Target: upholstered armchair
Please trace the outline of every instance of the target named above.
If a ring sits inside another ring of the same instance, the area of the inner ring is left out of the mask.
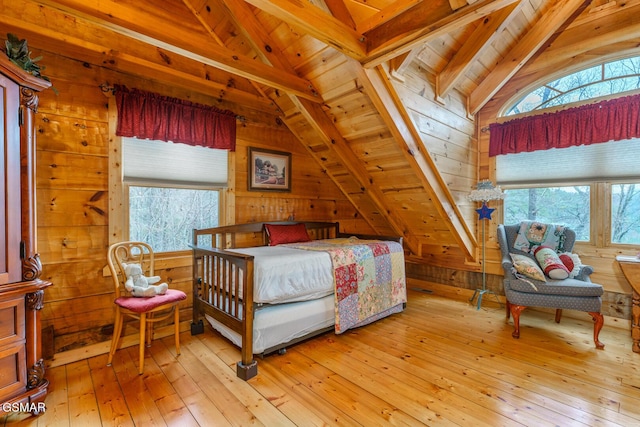
[[[507,321],[512,315],[514,323],[513,338],[520,338],[520,314],[526,307],[544,307],[556,309],[555,322],[560,323],[563,308],[587,312],[592,316],[594,323],[594,340],[596,348],[601,349],[605,347],[599,340],[599,333],[602,328],[604,321],[601,311],[603,289],[601,285],[592,283],[589,277],[593,270],[591,266],[576,264],[573,269],[562,267],[570,272],[569,277],[563,278],[565,274],[558,269],[559,275],[551,270],[547,271],[553,278],[544,273],[544,268],[532,274],[527,268],[533,270],[540,265],[534,254],[535,249],[551,248],[556,253],[567,256],[571,253],[576,237],[575,232],[569,228],[530,222],[525,222],[514,225],[498,225],[497,237],[501,249],[507,312]],[[526,228],[538,227],[539,235],[527,236]]]

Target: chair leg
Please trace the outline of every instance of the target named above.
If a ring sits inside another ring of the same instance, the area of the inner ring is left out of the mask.
[[[511,305],[509,301],[507,299],[505,304],[506,308],[506,320],[508,321],[510,319],[511,313]]]
[[[593,312],[589,312],[593,319],[594,323],[594,342],[597,349],[604,349],[605,345],[599,341],[599,333],[603,326],[604,322],[604,318],[601,313]]]
[[[560,323],[562,315],[562,309],[556,309],[555,320],[556,323]]]
[[[116,308],[116,315],[114,323],[114,329],[112,338],[111,345],[108,357],[107,366],[111,365],[113,357],[117,349],[117,345],[122,331],[123,321],[123,317],[118,308]]]
[[[147,327],[146,320],[146,313],[140,313],[140,327],[139,350],[139,374],[143,373],[144,366],[144,362],[145,344],[146,340],[145,335]]]
[[[147,316],[147,322],[146,320],[147,327],[146,336],[146,340],[145,344],[147,348],[151,346],[151,342],[153,338],[153,329],[155,321],[154,323],[153,321],[154,313],[149,313]]]
[[[513,339],[514,338],[519,338],[520,336],[520,328],[519,321],[521,312],[526,308],[526,306],[516,305],[510,304],[511,310],[511,315],[513,316],[514,322],[514,330],[512,334]]]
[[[178,306],[175,306],[174,310],[174,314],[175,342],[176,354],[180,356],[180,344],[179,339],[180,327],[179,318],[180,320],[179,314],[179,310]]]

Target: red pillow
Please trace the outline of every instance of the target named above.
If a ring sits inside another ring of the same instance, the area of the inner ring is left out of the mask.
[[[560,254],[559,257],[562,262],[565,266],[570,272],[574,269],[575,265],[574,261],[573,260],[570,255],[566,254]]]
[[[269,245],[273,246],[286,243],[290,243],[307,242],[311,240],[307,232],[306,227],[302,222],[297,224],[283,225],[269,224],[265,224],[266,231],[269,238]]]

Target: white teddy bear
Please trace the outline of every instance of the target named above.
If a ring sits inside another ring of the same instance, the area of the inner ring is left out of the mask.
[[[168,288],[168,284],[164,283],[157,285],[154,285],[160,281],[160,276],[145,277],[140,264],[134,263],[127,264],[123,263],[122,265],[124,269],[126,277],[125,287],[134,297],[148,297],[165,294]]]

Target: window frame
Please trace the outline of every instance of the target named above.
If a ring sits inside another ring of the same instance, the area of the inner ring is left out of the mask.
[[[573,186],[590,186],[590,225],[589,229],[590,235],[590,240],[586,241],[577,239],[576,243],[593,246],[599,248],[611,248],[615,249],[626,250],[640,246],[640,242],[636,243],[622,243],[612,242],[612,186],[620,184],[636,184],[640,185],[640,178],[632,179],[621,179],[601,181],[582,182],[550,182],[538,183],[534,182],[509,185],[500,185],[503,190],[525,189],[532,188],[566,187]],[[502,207],[500,211],[503,222],[505,217],[505,205],[503,201]],[[603,215],[598,215],[596,211],[602,211]]]
[[[615,248],[623,248],[636,247],[640,246],[640,241],[637,243],[620,243],[612,241],[612,234],[613,230],[612,226],[613,214],[612,210],[613,206],[613,191],[612,189],[613,185],[628,184],[636,184],[640,186],[640,178],[630,179],[625,179],[613,180],[602,183],[606,185],[603,189],[606,203],[605,207],[608,214],[608,222],[605,222],[605,228],[607,232],[605,239],[607,246]]]
[[[171,182],[170,185],[161,185],[164,183],[157,181],[152,182],[132,180],[123,180],[123,186],[124,208],[125,212],[123,224],[125,236],[125,240],[130,240],[130,205],[129,201],[130,187],[144,187],[182,189],[189,189],[215,191],[218,193],[218,226],[226,224],[224,212],[225,212],[227,188],[221,187],[216,187],[201,185],[182,185]],[[159,254],[183,254],[189,251],[189,249],[182,249],[184,250],[155,252]]]

